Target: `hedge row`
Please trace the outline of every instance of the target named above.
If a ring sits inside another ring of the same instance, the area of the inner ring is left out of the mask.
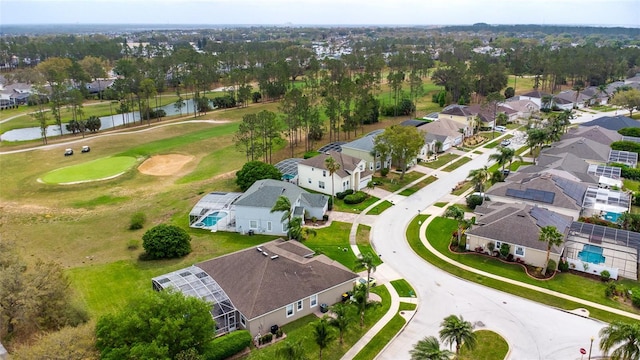
[[[232,356],[242,351],[246,348],[251,345],[252,338],[249,332],[245,330],[238,330],[217,338],[212,341],[207,345],[203,355],[204,360],[222,360]]]
[[[337,198],[342,200],[343,199],[348,195],[350,195],[354,193],[355,192],[351,189],[349,189],[342,192],[335,193]]]
[[[348,195],[344,197],[344,203],[347,204],[357,204],[362,202],[366,199],[368,195],[362,191],[358,191],[358,192]]]

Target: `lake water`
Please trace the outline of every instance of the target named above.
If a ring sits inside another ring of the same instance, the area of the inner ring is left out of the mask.
[[[11,130],[6,132],[0,136],[0,141],[20,141],[41,139],[41,131],[40,127],[32,127],[28,128],[24,128]],[[124,119],[123,118],[123,114],[115,114],[111,116],[106,116],[100,117],[101,123],[102,124],[100,130],[102,130],[124,125],[125,120],[130,125],[133,121],[138,122],[140,118],[138,112],[124,113]],[[56,125],[51,125],[47,127],[47,137],[60,136],[60,127]],[[160,108],[166,112],[167,116],[175,115],[179,114],[173,103]],[[187,114],[187,108],[191,112],[193,112],[193,100],[191,99],[185,101],[185,105],[182,109],[182,114]],[[64,123],[62,126],[63,134],[69,134]],[[151,119],[152,123],[158,119]]]

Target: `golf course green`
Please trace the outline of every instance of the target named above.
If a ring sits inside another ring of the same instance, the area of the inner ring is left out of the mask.
[[[54,170],[47,173],[38,180],[48,184],[70,184],[83,182],[94,181],[111,178],[123,173],[132,167],[137,162],[136,158],[127,156],[118,156],[114,157],[108,157]]]

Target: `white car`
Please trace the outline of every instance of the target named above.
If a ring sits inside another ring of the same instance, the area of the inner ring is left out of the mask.
[[[371,287],[375,287],[376,285],[376,279],[370,277],[369,280],[369,286]],[[359,284],[366,285],[367,283],[366,279],[364,278],[359,278],[358,281]]]
[[[506,132],[507,130],[507,128],[503,126],[497,126],[496,125],[495,130],[501,132]]]
[[[509,146],[511,144],[511,140],[507,139],[501,141],[501,146]]]

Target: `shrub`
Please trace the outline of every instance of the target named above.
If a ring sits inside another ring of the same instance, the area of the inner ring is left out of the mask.
[[[606,270],[605,270],[600,273],[600,279],[603,281],[609,281],[610,277],[610,272]]]
[[[507,257],[510,252],[510,245],[505,243],[502,243],[500,247],[499,251],[502,257]]]
[[[467,206],[473,210],[478,206],[483,204],[483,197],[479,195],[471,195],[466,198],[466,202]]]
[[[328,200],[328,211],[331,211],[333,208],[333,197],[329,197]],[[327,217],[327,219],[323,219],[326,221],[328,218],[328,215],[324,215],[323,218],[326,217]]]
[[[567,272],[569,269],[569,264],[566,260],[562,260],[562,258],[560,262],[558,265],[558,269],[562,272]]]
[[[354,193],[355,192],[351,189],[344,190],[346,191],[336,193],[336,196],[337,198],[342,200],[343,199],[348,195],[350,195]]]
[[[631,296],[632,304],[636,307],[640,307],[640,290],[636,289],[637,290],[634,290]]]
[[[312,151],[305,152],[303,156],[304,159],[308,159],[316,156],[320,154],[320,152],[314,150],[310,150]]]
[[[490,241],[487,245],[487,247],[490,253],[492,254],[495,248],[495,243],[491,242]]]
[[[344,196],[344,203],[347,204],[357,204],[362,202],[367,198],[367,194],[361,191],[358,191],[358,192]]]
[[[173,225],[160,224],[150,229],[143,235],[143,247],[148,257],[152,259],[156,259],[173,258],[185,256],[191,252],[190,237],[183,229]]]
[[[144,224],[146,221],[146,217],[144,213],[140,212],[135,212],[131,217],[130,221],[129,230],[135,230],[142,229]]]
[[[609,282],[606,287],[605,290],[605,296],[609,298],[615,295],[616,295],[616,284],[613,282]]]
[[[466,235],[463,235],[461,238],[460,242],[457,244],[459,252],[460,251],[466,251]]]
[[[273,334],[269,333],[268,333],[259,338],[259,344],[266,344],[271,342],[273,338]]]
[[[252,338],[249,332],[245,330],[238,330],[217,338],[207,344],[203,352],[203,358],[206,360],[220,360],[228,358],[240,352],[251,345]]]
[[[276,332],[276,338],[281,338],[283,335],[283,331],[280,327]]]
[[[135,250],[139,248],[139,240],[135,239],[131,239],[133,240],[129,240],[127,247],[127,249],[131,250]]]
[[[618,129],[618,133],[624,136],[639,137],[640,137],[640,128],[623,128],[619,130]]]
[[[383,168],[380,171],[382,177],[386,177],[387,176],[389,172],[389,168],[385,168],[387,167]]]
[[[551,259],[548,261],[547,268],[547,273],[554,273],[557,268],[557,265],[555,261]]]

